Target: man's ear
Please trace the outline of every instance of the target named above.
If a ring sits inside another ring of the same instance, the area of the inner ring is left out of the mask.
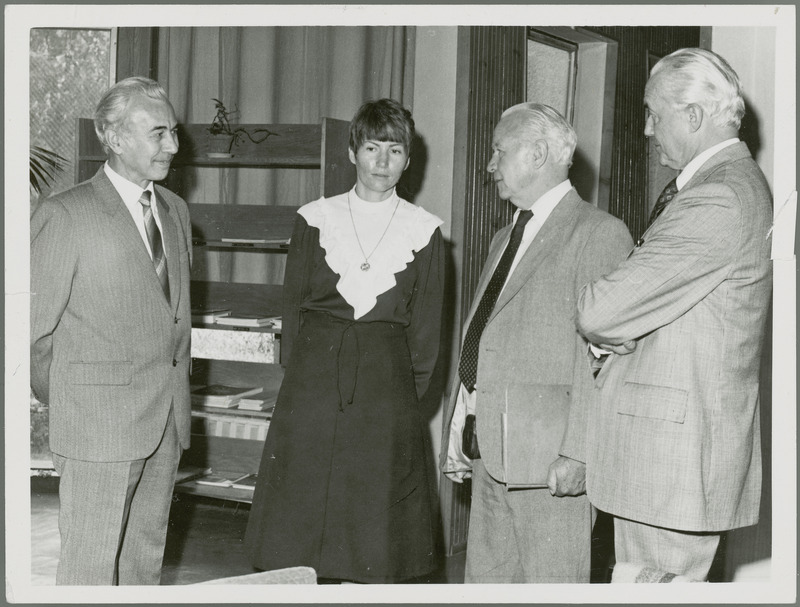
[[[548,142],[544,139],[538,139],[531,145],[531,154],[534,168],[542,168],[546,162],[549,155],[549,147]]]
[[[354,152],[352,148],[348,148],[348,152],[349,158],[351,163],[355,165],[356,163],[356,157]]]
[[[118,155],[121,151],[122,143],[122,136],[116,128],[111,129],[106,129],[106,142],[108,146],[111,151]]]
[[[692,103],[685,109],[688,122],[689,130],[693,133],[699,130],[702,125],[704,114],[702,107],[696,104]]]

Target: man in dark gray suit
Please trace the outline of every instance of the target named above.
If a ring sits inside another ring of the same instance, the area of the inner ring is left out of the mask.
[[[189,444],[190,408],[189,384],[191,320],[189,296],[191,233],[187,206],[183,200],[152,182],[164,179],[178,147],[175,113],[160,84],[144,78],[128,78],[111,87],[100,100],[95,115],[95,129],[109,159],[93,178],[42,202],[31,218],[31,386],[38,399],[50,405],[50,445],[59,478],[61,552],[56,583],[70,585],[159,584],[174,479],[181,453]]]

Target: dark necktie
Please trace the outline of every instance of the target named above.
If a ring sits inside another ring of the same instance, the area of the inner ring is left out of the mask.
[[[672,179],[667,185],[659,196],[655,205],[652,210],[649,220],[648,227],[650,226],[663,211],[668,203],[673,199],[678,192],[678,189],[676,183],[676,179]]]
[[[161,235],[155,220],[151,205],[151,192],[148,190],[144,190],[138,201],[142,206],[145,229],[152,253],[155,270],[165,296],[168,302],[170,301],[170,292],[168,278],[166,257],[163,248]]]
[[[471,392],[475,389],[479,347],[481,336],[491,313],[508,276],[513,261],[519,248],[526,224],[533,215],[531,210],[520,212],[511,234],[510,240],[491,278],[468,328],[462,349],[459,367],[459,374],[463,385]]]

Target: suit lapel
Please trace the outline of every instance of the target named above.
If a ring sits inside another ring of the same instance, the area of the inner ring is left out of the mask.
[[[527,283],[530,277],[553,251],[557,249],[556,243],[563,239],[566,229],[574,223],[578,205],[581,201],[575,190],[571,189],[555,207],[527,249],[509,278],[494,307],[493,311],[488,320],[489,323],[496,315]]]
[[[121,245],[128,250],[128,257],[131,261],[130,270],[141,273],[145,284],[150,283],[152,289],[156,290],[164,306],[168,307],[151,259],[144,242],[129,211],[116,189],[106,175],[102,167],[91,181],[100,207],[110,218],[110,223],[117,234]],[[172,270],[168,267],[170,275],[170,285],[172,288]],[[173,241],[176,237],[174,225],[172,225]]]

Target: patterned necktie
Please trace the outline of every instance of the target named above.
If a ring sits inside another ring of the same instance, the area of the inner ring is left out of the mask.
[[[468,328],[462,349],[461,357],[459,365],[459,373],[462,383],[470,392],[474,391],[476,379],[479,347],[481,336],[491,313],[508,276],[513,261],[519,248],[526,224],[533,215],[531,210],[521,211],[515,224],[508,244],[491,278]]]
[[[155,220],[151,205],[151,192],[148,190],[144,190],[138,201],[142,206],[144,224],[150,247],[152,254],[155,270],[165,296],[168,302],[170,301],[170,292],[168,278],[166,257],[163,248],[161,235]]]
[[[667,185],[659,196],[649,218],[648,227],[650,226],[663,211],[668,203],[673,199],[678,192],[676,181],[676,179],[672,179]]]

